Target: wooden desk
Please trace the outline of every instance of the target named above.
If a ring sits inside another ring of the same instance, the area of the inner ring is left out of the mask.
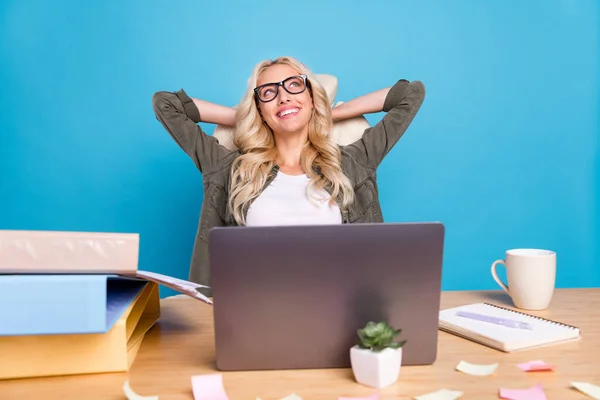
[[[582,329],[582,340],[518,353],[506,354],[440,331],[438,359],[433,366],[402,367],[399,382],[380,391],[381,399],[411,399],[415,396],[445,388],[464,392],[462,399],[497,399],[499,387],[527,388],[541,382],[549,399],[590,399],[569,386],[569,381],[586,381],[600,385],[600,289],[563,289],[557,291],[549,309],[535,314],[578,326]],[[81,399],[124,400],[122,385],[128,377],[134,391],[141,395],[159,395],[160,400],[193,399],[190,376],[215,372],[213,339],[212,308],[196,300],[185,298],[170,298],[162,301],[162,317],[145,339],[131,371],[127,373],[102,374],[0,381],[0,400],[44,399]],[[294,392],[304,399],[337,400],[339,396],[365,396],[373,393],[374,389],[357,384],[354,380],[350,369],[324,370],[233,372],[223,373],[223,382],[230,400],[261,398],[265,400],[276,400]],[[442,309],[483,300],[510,307],[513,303],[501,292],[443,292],[442,297]],[[473,377],[454,370],[460,360],[482,364],[500,362],[494,375],[487,377]],[[524,373],[515,364],[537,359],[559,366],[555,372]]]

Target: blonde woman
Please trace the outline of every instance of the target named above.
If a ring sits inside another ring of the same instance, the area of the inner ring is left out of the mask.
[[[354,99],[332,109],[325,91],[308,68],[290,56],[258,63],[248,82],[248,87],[237,109],[226,107],[188,96],[184,90],[173,92],[158,91],[153,97],[153,107],[157,118],[176,142],[189,156],[203,175],[204,197],[189,275],[190,281],[210,286],[210,272],[207,243],[209,229],[216,226],[252,226],[383,222],[376,181],[376,170],[383,159],[405,132],[423,102],[425,93],[423,84],[418,81],[399,80],[394,85]],[[366,130],[360,140],[345,146],[339,146],[329,138],[333,122],[365,114],[382,111],[387,113],[378,124]],[[233,127],[235,150],[228,150],[200,128],[199,121]],[[210,297],[210,289],[202,292]]]

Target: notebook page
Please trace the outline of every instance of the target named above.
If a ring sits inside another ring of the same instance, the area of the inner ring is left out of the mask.
[[[504,344],[509,349],[513,349],[547,344],[579,337],[579,329],[540,319],[533,316],[524,315],[506,310],[482,303],[477,303],[440,311],[440,321],[460,328],[465,331],[474,333]],[[496,324],[463,317],[456,315],[456,311],[466,311],[495,317],[506,318],[529,323],[533,330],[511,328]]]

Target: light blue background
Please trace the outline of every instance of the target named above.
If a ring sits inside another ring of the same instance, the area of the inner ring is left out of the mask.
[[[239,100],[254,63],[280,55],[295,55],[317,73],[335,74],[339,80],[338,100],[345,100],[392,84],[398,79],[422,80],[428,89],[425,104],[402,140],[383,163],[379,173],[382,207],[387,221],[443,221],[447,227],[443,290],[498,288],[489,275],[490,264],[512,247],[540,247],[558,251],[557,287],[600,287],[600,249],[599,74],[599,6],[596,0],[496,1],[414,1],[324,2],[314,0],[299,2],[110,1],[98,2],[5,0],[1,5],[0,124],[0,228],[135,232],[141,235],[140,268],[186,278],[202,200],[202,182],[199,172],[156,120],[150,107],[153,91],[185,89],[193,96],[232,106]],[[382,117],[378,114],[367,117],[374,124]],[[202,125],[211,133],[214,126]]]

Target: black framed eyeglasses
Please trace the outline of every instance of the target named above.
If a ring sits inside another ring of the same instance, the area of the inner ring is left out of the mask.
[[[305,91],[308,85],[307,76],[308,75],[302,74],[301,75],[291,76],[280,82],[272,83],[267,83],[259,86],[254,89],[255,94],[258,99],[263,102],[269,102],[273,100],[277,97],[280,85],[290,94],[299,94]]]

